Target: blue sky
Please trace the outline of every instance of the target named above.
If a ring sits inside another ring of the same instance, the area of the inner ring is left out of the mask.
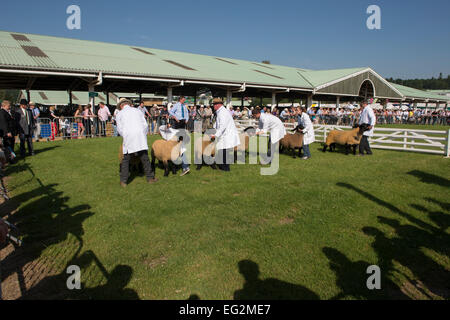
[[[407,78],[438,76],[441,71],[445,76],[450,73],[450,0],[432,0],[428,1],[406,0],[367,1],[363,0],[319,0],[315,1],[287,0],[239,0],[218,1],[214,0],[155,1],[57,0],[37,1],[3,1],[2,6],[1,30],[110,42],[258,61],[267,60],[277,64],[314,69],[325,69],[370,66],[384,77]],[[66,25],[66,9],[71,3],[81,7],[81,30],[67,30]],[[381,7],[381,30],[369,30],[366,26],[367,15],[366,10],[371,3]]]

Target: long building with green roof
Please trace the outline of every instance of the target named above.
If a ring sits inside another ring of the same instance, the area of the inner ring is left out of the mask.
[[[273,101],[284,98],[303,99],[311,103],[313,99],[333,99],[340,100],[372,97],[394,101],[410,101],[448,103],[449,97],[393,84],[387,81],[369,67],[328,70],[313,70],[220,57],[101,42],[71,39],[40,35],[0,31],[0,89],[45,90],[56,90],[72,92],[82,91],[112,92],[133,92],[166,95],[172,100],[172,94],[195,95],[200,91],[211,90],[214,95],[225,96],[230,102],[232,96],[249,96],[272,97]]]

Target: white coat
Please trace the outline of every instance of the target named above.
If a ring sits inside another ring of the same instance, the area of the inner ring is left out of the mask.
[[[123,154],[132,153],[138,152],[144,150],[148,150],[147,136],[148,130],[148,125],[142,112],[135,108],[125,105],[122,110],[118,113],[116,121],[117,123],[117,130],[119,134],[123,137]]]
[[[304,132],[303,143],[304,145],[308,145],[314,142],[315,141],[315,137],[314,128],[309,116],[306,112],[302,112],[302,113],[299,124],[304,126],[303,134]]]
[[[372,137],[374,133],[374,129],[376,122],[376,118],[372,108],[370,106],[366,106],[362,112],[359,120],[359,124],[368,124],[372,126],[372,129],[364,132],[363,135],[370,137]]]
[[[266,133],[270,132],[270,137],[272,145],[276,143],[280,140],[286,135],[286,131],[284,125],[280,119],[268,113],[261,113],[261,115],[259,119],[259,131],[262,132]]]
[[[216,115],[216,120],[214,128],[217,130],[215,135],[216,139],[216,146],[217,150],[233,148],[240,145],[240,141],[238,132],[232,117],[229,111],[223,106],[217,110]]]

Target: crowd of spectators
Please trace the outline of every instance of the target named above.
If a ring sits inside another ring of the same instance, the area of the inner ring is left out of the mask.
[[[100,103],[93,108],[89,105],[77,107],[75,111],[66,109],[56,110],[52,106],[44,113],[42,118],[50,119],[51,127],[50,141],[57,137],[72,138],[118,135],[115,121],[118,111],[102,103]],[[418,108],[405,110],[374,110],[378,124],[450,125],[450,110],[427,110]],[[314,124],[321,124],[350,126],[358,122],[360,111],[356,108],[347,106],[343,108],[316,107],[310,108],[307,112]],[[247,120],[252,118],[252,112],[255,108],[259,108],[264,112],[269,112],[278,117],[284,122],[298,122],[298,107],[277,107],[272,111],[270,107],[248,106],[228,108],[234,120]],[[168,104],[163,106],[147,106],[142,102],[134,106],[143,113],[149,124],[151,134],[157,134],[159,126],[166,125],[169,121],[169,111],[172,105]],[[189,119],[187,123],[187,129],[193,132],[195,121],[201,122],[202,131],[212,127],[214,116],[211,106],[187,106],[189,113]],[[41,122],[37,120],[35,138],[39,136],[39,131]]]

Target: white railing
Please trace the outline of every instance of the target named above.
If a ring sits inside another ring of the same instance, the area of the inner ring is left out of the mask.
[[[444,155],[450,157],[450,130],[434,130],[412,129],[385,128],[375,127],[374,134],[369,140],[372,148],[379,149],[418,152]],[[328,133],[332,130],[350,130],[351,126],[325,125],[314,125],[316,142],[325,142]],[[247,127],[258,127],[258,121],[251,119],[249,120],[235,120],[237,128],[241,131]],[[297,123],[285,123],[286,130],[290,130],[294,129]]]

